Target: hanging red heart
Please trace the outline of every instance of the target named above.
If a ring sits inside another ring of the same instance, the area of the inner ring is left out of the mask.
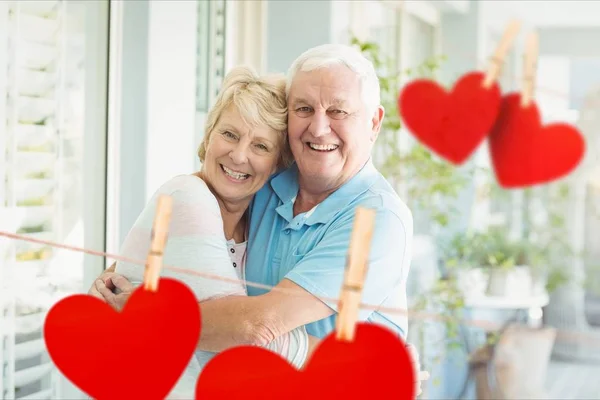
[[[404,343],[387,329],[371,324],[359,323],[357,327],[355,339],[352,343],[338,341],[333,333],[326,337],[319,345],[303,370],[298,371],[280,356],[265,349],[249,346],[242,346],[224,351],[211,360],[202,371],[196,386],[196,400],[246,399],[286,399],[290,400],[312,398],[321,399],[360,398],[392,398],[400,400],[413,400],[415,393],[415,371]]]
[[[194,354],[201,328],[200,309],[194,295],[188,287],[178,281],[167,278],[160,278],[158,292],[147,291],[141,286],[135,290],[120,313],[98,299],[87,295],[73,295],[61,300],[50,309],[44,324],[45,341],[51,358],[61,372],[74,384],[90,396],[98,400],[131,399],[164,399],[173,388]]]
[[[503,188],[517,188],[546,183],[565,176],[575,168],[583,157],[585,149],[584,137],[571,125],[563,123],[556,123],[543,127],[538,108],[534,102],[527,107],[521,107],[521,94],[513,93],[504,97],[497,121],[489,136],[490,154],[497,180]]]
[[[465,75],[456,82],[452,90],[448,93],[444,88],[434,81],[420,79],[407,84],[402,91],[398,101],[398,107],[400,115],[406,126],[420,142],[441,157],[454,164],[459,165],[466,161],[485,138],[493,125],[499,110],[501,99],[501,93],[498,84],[494,83],[488,88],[483,87],[484,74],[477,72],[473,72]]]

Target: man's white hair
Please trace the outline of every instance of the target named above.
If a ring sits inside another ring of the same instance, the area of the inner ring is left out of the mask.
[[[286,86],[286,95],[289,99],[290,88],[297,73],[301,71],[307,72],[336,65],[344,65],[359,76],[361,84],[361,92],[363,101],[368,110],[373,111],[380,105],[380,85],[379,80],[372,62],[365,57],[358,49],[347,45],[337,44],[324,44],[310,49],[301,54],[292,64],[288,70]]]

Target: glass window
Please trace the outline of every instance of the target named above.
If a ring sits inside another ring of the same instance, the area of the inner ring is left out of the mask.
[[[396,7],[382,4],[373,3],[368,5],[367,10],[370,23],[369,35],[369,39],[379,45],[382,53],[386,58],[388,57],[395,62],[392,68],[399,69],[400,53],[400,26],[401,16],[400,9]]]
[[[201,112],[207,112],[218,92],[224,75],[225,64],[226,30],[226,3],[224,0],[204,1],[200,0],[198,2],[198,39],[197,62],[197,110]]]
[[[108,2],[68,1],[0,1],[0,58],[7,61],[0,63],[0,119],[4,122],[0,132],[0,151],[4,152],[0,166],[0,228],[35,238],[100,250],[104,248],[106,109],[108,21]],[[46,353],[42,333],[43,322],[47,312],[55,302],[66,296],[84,291],[84,275],[98,273],[103,266],[103,259],[29,242],[4,240],[0,244],[0,375],[0,396],[5,399],[29,397],[50,399],[73,398],[71,393],[62,392],[63,381]]]
[[[406,59],[403,63],[403,69],[418,67],[435,56],[435,35],[436,31],[435,27],[431,25],[414,15],[407,12],[406,19],[406,33],[408,40],[409,46],[406,46]]]

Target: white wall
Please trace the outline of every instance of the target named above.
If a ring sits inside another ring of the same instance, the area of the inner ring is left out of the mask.
[[[496,0],[486,0],[484,1],[477,1],[484,11],[484,17],[486,22],[500,28],[511,18],[520,18],[527,28],[536,27],[552,27],[556,28],[561,27],[600,27],[600,2],[592,0],[555,0],[551,1],[525,0],[514,1]]]
[[[537,0],[506,1],[521,16],[537,26],[568,27],[596,27],[600,26],[600,2],[593,0],[560,0],[546,1],[542,2]]]
[[[570,80],[571,76],[570,71],[571,64],[569,58],[557,56],[541,56],[538,62],[538,69],[536,77],[536,86],[538,89],[535,94],[537,104],[544,117],[551,119],[559,119],[569,107]]]
[[[108,171],[107,184],[107,252],[118,252],[120,244],[145,204],[146,166],[147,107],[148,63],[148,37],[149,3],[144,1],[123,2],[115,0],[111,5],[111,24],[109,90],[109,117],[107,167]]]
[[[148,110],[146,159],[147,163],[145,195],[147,201],[160,185],[176,175],[193,172],[196,149],[195,129],[196,92],[197,16],[197,1],[181,0],[152,0],[150,4],[148,54]]]
[[[109,170],[108,189],[107,252],[117,252],[122,241],[150,197],[159,186],[174,175],[192,173],[195,167],[196,141],[196,36],[197,2],[184,0],[174,1],[157,0],[149,1],[113,2],[113,9],[122,8],[122,19],[114,21],[112,29],[122,37],[114,37],[111,46],[113,50],[111,66],[112,80],[110,100],[108,166]]]
[[[600,27],[593,28],[587,27],[571,27],[569,28],[543,28],[539,29],[540,41],[540,54],[557,55],[561,55],[580,58],[600,58],[600,46],[597,45],[600,43]],[[597,18],[600,19],[600,13]]]
[[[336,1],[333,1],[331,5],[331,21],[330,34],[331,42],[336,43],[348,43],[350,36],[350,31],[355,30],[356,27],[351,26],[354,9],[360,1],[354,0],[340,0]]]
[[[330,0],[317,1],[313,0],[272,0],[267,2],[267,37],[266,68],[267,72],[285,72],[296,57],[309,48],[332,41],[331,33],[332,4],[336,1]]]

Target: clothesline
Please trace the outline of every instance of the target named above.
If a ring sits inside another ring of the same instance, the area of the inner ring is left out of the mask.
[[[510,89],[501,85],[502,93],[505,94],[511,91],[521,91],[523,79],[522,72],[507,73],[502,71],[498,79],[500,82],[503,78],[503,76],[507,78],[510,83]],[[462,58],[471,62],[474,62],[476,66],[475,69],[486,70],[489,64],[489,59],[481,60],[477,57],[463,50],[459,47],[453,47],[448,52],[453,57],[457,55]],[[573,97],[568,94],[554,88],[551,88],[535,85],[534,99],[538,96],[535,95],[536,92],[541,92],[554,97],[570,101]],[[589,95],[593,91],[600,92],[600,82],[598,82],[595,88],[587,94],[583,96],[574,98],[577,102],[582,102],[583,108],[595,106],[600,106],[600,99],[592,99]],[[505,68],[507,62],[505,59],[503,66]],[[463,73],[470,72],[467,70],[463,71]]]
[[[4,231],[0,231],[0,237],[40,244],[72,251],[103,257],[117,261],[122,261],[142,266],[146,265],[146,260],[139,260],[95,250],[88,249],[47,240],[40,239]],[[377,305],[361,303],[359,307],[366,310],[374,310],[387,313],[407,316],[412,320],[428,320],[438,322],[455,322],[457,318],[438,313],[415,311],[411,311],[407,309],[384,307]],[[186,274],[199,276],[204,278],[234,283],[241,283],[247,286],[283,293],[294,296],[299,294],[293,290],[274,287],[269,285],[235,279],[225,278],[215,274],[205,273],[171,265],[164,265],[163,269]],[[557,330],[556,340],[573,343],[584,343],[600,347],[600,342],[597,337],[588,334],[561,330]],[[503,328],[502,324],[476,319],[460,319],[459,324],[466,326],[482,329],[489,332],[494,331],[499,331]],[[326,303],[337,304],[339,299],[320,296],[314,296]]]

